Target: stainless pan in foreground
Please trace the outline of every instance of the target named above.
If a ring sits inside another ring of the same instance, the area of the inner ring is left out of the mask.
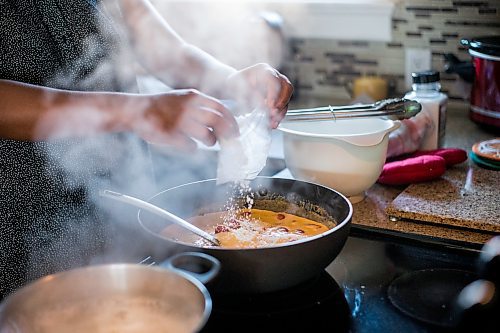
[[[109,333],[113,332],[186,333],[197,332],[204,326],[211,312],[212,302],[208,291],[200,281],[190,275],[177,270],[136,264],[106,264],[75,269],[50,275],[37,280],[18,290],[5,299],[0,306],[0,333]],[[217,261],[206,255],[194,254],[180,254],[171,259],[176,260],[186,260],[186,256],[202,261],[205,267],[213,265],[205,274],[207,278],[213,276],[219,269]]]

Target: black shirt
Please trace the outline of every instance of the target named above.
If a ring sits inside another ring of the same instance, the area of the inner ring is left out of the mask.
[[[126,134],[66,140],[50,140],[43,142],[29,142],[0,139],[0,298],[29,281],[49,273],[90,263],[103,252],[114,230],[90,198],[102,187],[113,187],[113,181],[127,179],[132,169],[113,177],[113,170],[123,170],[137,158],[126,154],[132,144],[140,158],[146,159],[146,153],[141,143]],[[130,81],[125,80],[115,64],[119,35],[110,20],[93,0],[0,0],[0,79],[7,79],[68,90],[130,91]],[[147,168],[146,164],[132,168],[134,172],[143,175],[141,168]]]

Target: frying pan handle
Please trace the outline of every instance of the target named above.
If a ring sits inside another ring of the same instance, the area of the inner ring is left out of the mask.
[[[219,260],[208,254],[197,252],[184,252],[177,254],[170,257],[160,264],[160,266],[171,270],[184,272],[192,276],[204,284],[209,282],[217,275],[220,270],[220,264]]]

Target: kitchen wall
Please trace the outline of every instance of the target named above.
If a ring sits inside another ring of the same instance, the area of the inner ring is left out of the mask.
[[[465,102],[463,96],[467,96],[467,87],[463,85],[456,75],[443,73],[444,68],[443,54],[452,52],[462,60],[471,60],[466,49],[460,45],[460,38],[500,34],[500,1],[496,0],[473,1],[451,0],[401,0],[396,4],[392,17],[392,42],[329,40],[331,39],[305,39],[291,38],[290,43],[290,53],[283,69],[294,80],[297,96],[302,95],[316,96],[333,100],[344,100],[350,98],[345,86],[355,78],[362,75],[379,75],[389,80],[393,85],[393,95],[397,96],[408,90],[405,81],[405,48],[419,48],[430,49],[432,53],[432,68],[441,72],[441,81],[444,91],[449,94],[450,99]]]

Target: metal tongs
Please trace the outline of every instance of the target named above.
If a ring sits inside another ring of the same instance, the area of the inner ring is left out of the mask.
[[[328,106],[313,108],[289,110],[286,115],[284,121],[312,121],[331,120],[366,117],[373,117],[392,116],[399,120],[411,118],[421,111],[421,104],[414,100],[402,99],[384,99],[371,104],[362,104],[342,106]]]

